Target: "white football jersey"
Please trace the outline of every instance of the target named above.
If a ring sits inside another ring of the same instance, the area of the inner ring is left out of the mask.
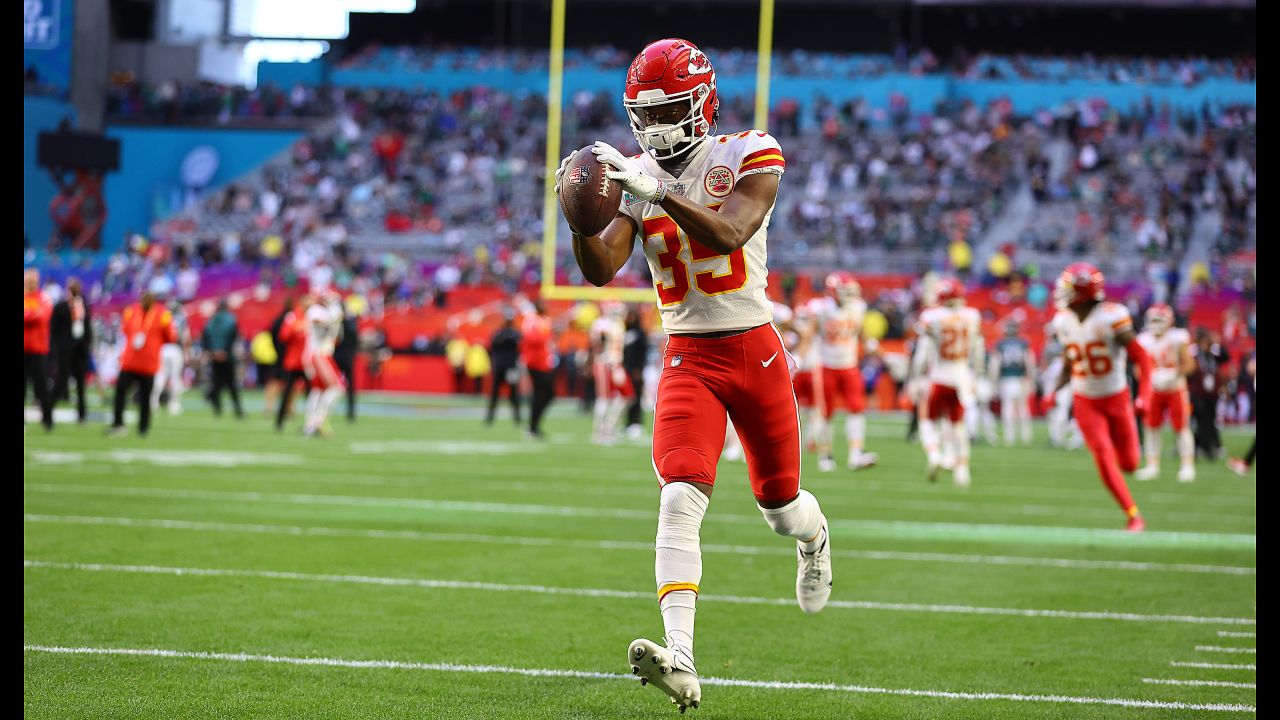
[[[591,341],[596,350],[596,361],[611,365],[621,365],[626,331],[622,322],[606,316],[602,316],[593,322],[591,329]]]
[[[1170,328],[1162,335],[1158,336],[1148,330],[1138,334],[1137,339],[1151,358],[1153,367],[1152,384],[1154,390],[1161,392],[1174,392],[1186,389],[1186,380],[1180,369],[1180,360],[1184,352],[1191,344],[1191,336],[1185,328]]]
[[[314,354],[329,356],[333,355],[336,344],[341,327],[341,315],[334,312],[333,308],[317,302],[307,309],[305,316],[307,330],[305,350]]]
[[[858,361],[858,343],[867,307],[864,300],[857,298],[843,304],[835,305],[819,316],[819,336],[822,367],[836,369],[847,369],[857,367]]]
[[[1072,310],[1059,310],[1052,319],[1050,329],[1062,345],[1066,360],[1071,366],[1071,386],[1075,395],[1088,398],[1105,398],[1128,390],[1126,374],[1127,351],[1117,342],[1117,335],[1133,328],[1129,311],[1121,304],[1110,302],[1102,302],[1095,306],[1082,322]]]
[[[930,337],[935,359],[929,374],[931,382],[967,391],[971,387],[974,344],[981,341],[981,315],[977,309],[966,306],[952,307],[941,306],[924,309],[918,318],[917,331],[919,335]]]
[[[759,228],[743,247],[728,255],[721,255],[690,239],[659,205],[643,202],[625,192],[618,211],[633,218],[653,276],[664,331],[671,333],[692,333],[749,329],[772,321],[773,307],[765,292],[768,280],[766,238],[772,207],[765,215]],[[782,175],[785,165],[778,141],[766,133],[753,130],[729,135],[713,136],[701,145],[679,177],[672,177],[647,153],[630,159],[635,168],[666,182],[669,190],[705,207],[717,208],[732,192],[740,178],[763,173]]]

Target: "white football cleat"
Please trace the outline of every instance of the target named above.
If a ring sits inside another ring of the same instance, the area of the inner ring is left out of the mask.
[[[858,453],[850,452],[848,456],[848,466],[850,470],[856,470],[869,468],[875,466],[878,462],[879,457],[877,453],[873,452],[862,452]]]
[[[818,461],[818,467],[820,472],[832,472],[836,470],[837,466],[833,458],[829,457],[821,457]]]
[[[926,477],[928,481],[932,483],[937,481],[937,477],[941,469],[941,461],[939,457],[934,455],[930,455],[927,460],[926,469]]]
[[[1148,481],[1155,480],[1159,475],[1159,470],[1158,466],[1153,466],[1149,464],[1140,468],[1134,473],[1134,479],[1138,481]]]
[[[1177,480],[1186,483],[1193,482],[1197,476],[1193,465],[1182,465],[1177,475]]]
[[[969,465],[958,465],[954,468],[953,475],[953,480],[956,486],[963,488],[968,488],[971,482],[969,469]]]
[[[692,657],[680,647],[663,647],[645,639],[636,639],[629,646],[628,659],[632,672],[640,678],[641,685],[651,684],[665,692],[683,714],[689,707],[698,708],[701,700],[700,685]]]
[[[818,612],[824,608],[832,591],[832,571],[828,527],[825,519],[820,532],[822,540],[820,547],[812,552],[805,552],[799,542],[797,546],[798,556],[798,568],[796,588],[797,599],[800,607],[805,613],[813,614]]]

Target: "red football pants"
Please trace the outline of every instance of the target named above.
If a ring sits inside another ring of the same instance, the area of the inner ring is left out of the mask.
[[[731,419],[744,447],[751,487],[758,501],[789,501],[798,494],[800,469],[800,433],[797,404],[792,388],[788,356],[773,325],[767,324],[727,338],[694,338],[678,335],[669,336],[658,385],[653,437],[653,464],[661,484],[689,480],[713,485],[726,431],[726,416]]]
[[[1174,431],[1179,432],[1187,427],[1187,421],[1189,413],[1189,400],[1187,391],[1184,389],[1171,392],[1152,392],[1150,406],[1145,409],[1143,419],[1148,428],[1156,429],[1160,428],[1167,413]]]
[[[824,401],[824,417],[829,420],[834,414],[837,404],[842,402],[847,412],[856,415],[864,412],[866,403],[864,381],[859,369],[855,367],[840,369],[823,367],[822,372],[822,385]]]
[[[1078,395],[1074,398],[1074,413],[1086,443],[1092,454],[1102,479],[1124,511],[1131,516],[1137,511],[1130,495],[1122,473],[1135,471],[1140,462],[1141,454],[1134,411],[1127,391],[1122,391],[1113,395],[1102,398],[1089,398]]]

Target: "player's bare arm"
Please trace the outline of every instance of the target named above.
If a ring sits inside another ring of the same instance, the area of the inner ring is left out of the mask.
[[[572,245],[576,261],[586,280],[596,286],[603,286],[610,282],[625,264],[631,255],[637,231],[635,221],[629,216],[619,213],[597,236],[585,237],[574,234],[572,238]]]
[[[1196,362],[1191,350],[1190,344],[1188,344],[1182,347],[1179,353],[1179,373],[1185,377],[1191,376],[1196,370]]]
[[[742,247],[756,233],[776,199],[780,178],[777,174],[754,174],[740,179],[734,190],[717,210],[704,207],[677,194],[668,194],[659,204],[690,238],[721,254],[728,254]]]

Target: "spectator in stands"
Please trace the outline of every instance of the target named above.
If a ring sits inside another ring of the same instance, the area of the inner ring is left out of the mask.
[[[519,425],[521,421],[519,386],[519,360],[520,332],[516,329],[514,310],[508,309],[504,311],[503,324],[491,338],[489,352],[492,368],[492,378],[489,403],[485,422],[490,426],[494,422],[499,395],[503,385],[507,385],[515,423]]]
[[[139,435],[146,436],[150,428],[151,398],[155,376],[159,369],[162,346],[178,341],[171,312],[156,300],[149,291],[143,293],[139,302],[126,308],[122,317],[121,329],[125,342],[115,392],[113,422],[109,430],[110,436],[121,436],[127,433],[124,423],[124,409],[134,385],[138,385]]]
[[[530,436],[539,439],[543,438],[541,427],[542,419],[554,396],[553,354],[552,345],[552,325],[541,302],[536,302],[532,311],[524,316],[520,328],[520,352],[521,360],[529,372],[532,389],[529,432]]]
[[[27,385],[31,385],[40,408],[42,423],[47,431],[53,429],[52,402],[48,379],[47,359],[50,343],[50,320],[52,312],[52,302],[41,289],[38,269],[26,269],[24,273],[24,405]]]
[[[55,401],[69,398],[69,384],[71,379],[75,379],[77,396],[76,403],[78,423],[84,423],[86,419],[86,378],[89,371],[93,337],[89,305],[83,294],[82,284],[78,278],[73,277],[67,280],[67,295],[53,308],[50,326],[52,345],[56,349],[57,371],[53,395]]]
[[[211,385],[207,396],[213,408],[215,416],[221,416],[222,412],[221,396],[224,389],[229,391],[235,415],[238,419],[243,418],[243,414],[236,375],[236,347],[239,340],[239,330],[236,318],[230,310],[228,302],[225,298],[219,301],[215,315],[205,325],[201,338],[201,344],[204,353],[210,364]]]

